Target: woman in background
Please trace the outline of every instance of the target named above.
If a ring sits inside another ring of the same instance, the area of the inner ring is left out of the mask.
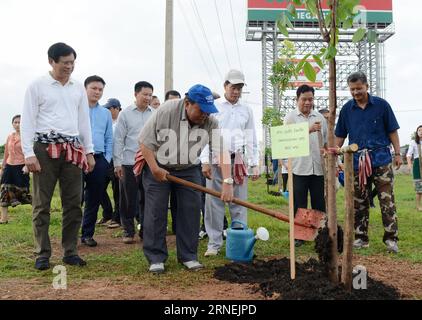
[[[420,168],[419,163],[420,156],[419,152],[420,144],[422,136],[422,125],[417,127],[414,140],[411,141],[407,154],[407,161],[409,170],[413,172],[413,178],[415,187],[416,195],[416,207],[418,211],[422,211],[421,198],[422,200],[422,184]],[[414,161],[412,167],[412,156]]]
[[[1,186],[0,195],[1,217],[0,224],[8,224],[8,207],[10,206],[14,207],[21,204],[31,204],[31,197],[29,193],[29,188],[30,180],[29,175],[24,169],[25,165],[25,161],[21,146],[20,131],[20,115],[15,115],[12,120],[12,124],[15,131],[8,136],[5,146],[4,155],[1,172]]]

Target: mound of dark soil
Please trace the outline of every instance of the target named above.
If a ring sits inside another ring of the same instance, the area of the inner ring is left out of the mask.
[[[231,263],[216,269],[214,276],[220,280],[236,283],[245,283],[258,284],[264,296],[271,297],[283,300],[395,300],[400,298],[400,295],[396,289],[373,279],[368,276],[366,290],[353,290],[350,293],[343,288],[341,284],[336,286],[329,281],[327,277],[324,264],[313,259],[301,264],[296,262],[296,280],[290,280],[290,260],[284,257],[283,259],[266,261],[257,260],[250,264],[235,263]]]
[[[328,263],[331,259],[332,254],[331,253],[331,244],[332,242],[329,236],[329,230],[326,224],[325,228],[320,228],[317,236],[315,240],[315,250],[318,254],[319,260],[323,263]],[[342,229],[340,225],[338,225],[337,234],[337,243],[338,253],[343,253],[343,248],[344,234]]]

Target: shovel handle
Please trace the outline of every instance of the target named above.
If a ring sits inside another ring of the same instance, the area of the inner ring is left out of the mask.
[[[252,203],[241,200],[237,198],[233,198],[232,202],[239,205],[262,213],[273,217],[286,222],[289,222],[289,217],[286,215],[280,212],[262,207]],[[172,182],[180,184],[191,188],[211,195],[216,197],[221,198],[221,193],[219,192],[185,180],[168,174],[167,179]],[[309,229],[309,226],[295,221],[295,225],[304,227]]]

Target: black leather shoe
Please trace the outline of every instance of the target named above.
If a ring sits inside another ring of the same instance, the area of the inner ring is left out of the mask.
[[[50,268],[49,259],[44,257],[39,257],[41,258],[37,258],[35,262],[35,268],[39,270],[46,270]]]
[[[86,266],[87,263],[77,255],[73,256],[63,257],[62,261],[66,264],[76,266],[81,266],[79,267]]]
[[[86,245],[90,247],[94,247],[97,246],[97,242],[92,238],[84,238],[86,239],[82,239],[81,242]]]

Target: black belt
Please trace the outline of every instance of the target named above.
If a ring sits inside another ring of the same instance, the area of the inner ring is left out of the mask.
[[[163,166],[162,168],[170,172],[171,171],[178,171],[191,169],[196,167],[200,167],[200,165],[194,164],[191,165],[187,167],[169,167]]]

